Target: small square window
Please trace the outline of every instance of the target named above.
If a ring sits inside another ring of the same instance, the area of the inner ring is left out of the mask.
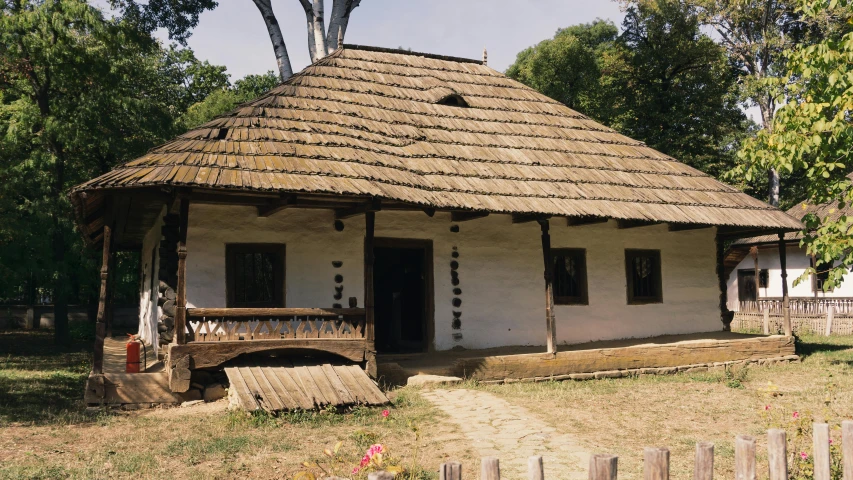
[[[830,262],[829,264],[824,263],[816,267],[816,262],[814,257],[811,257],[810,262],[811,267],[816,269],[816,273],[812,277],[812,292],[823,292],[825,283],[829,278],[829,273],[834,267],[834,262]],[[832,292],[832,289],[827,290]]]
[[[625,249],[625,256],[626,264],[627,296],[628,304],[639,304],[662,303],[661,259],[659,250],[641,250]]]
[[[278,244],[228,244],[226,248],[226,277],[227,287],[226,304],[228,308],[279,308],[284,307],[284,282],[285,246]]]
[[[552,254],[554,302],[559,305],[587,305],[588,303],[585,249],[553,249]]]

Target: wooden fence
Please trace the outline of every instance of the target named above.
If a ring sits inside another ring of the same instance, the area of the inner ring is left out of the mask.
[[[791,297],[789,300],[789,309],[792,316],[797,315],[826,315],[831,308],[837,316],[853,316],[853,298],[845,297],[821,297],[817,298],[813,297]],[[761,298],[756,301],[742,301],[738,302],[738,308],[739,312],[760,313],[768,311],[772,314],[782,315],[783,311],[783,297],[766,297]]]
[[[825,423],[814,423],[813,428],[813,480],[831,480],[830,427]],[[788,458],[786,432],[780,429],[772,429],[767,431],[768,441],[769,480],[788,480]],[[735,480],[755,480],[758,476],[756,465],[756,438],[740,434],[735,440]],[[670,451],[666,448],[645,448],[644,453],[644,480],[670,480]],[[618,456],[603,454],[594,454],[590,458],[588,479],[593,480],[617,480]],[[696,444],[693,480],[713,480],[714,444],[706,442]],[[842,426],[842,460],[843,480],[853,480],[853,421],[843,421]],[[481,460],[480,480],[501,480],[499,459],[488,457]],[[456,461],[441,464],[439,471],[439,480],[462,480],[462,465]],[[535,456],[528,459],[528,480],[545,480],[542,456]],[[368,480],[390,480],[395,477],[387,471],[368,474]]]
[[[797,334],[810,333],[828,336],[833,335],[853,335],[853,315],[838,315],[831,306],[825,314],[799,314],[791,313],[791,321],[792,331]],[[775,334],[783,332],[783,318],[782,314],[771,313],[768,309],[762,312],[748,312],[740,311],[735,313],[731,326],[732,331],[741,332],[762,332],[766,334]]]

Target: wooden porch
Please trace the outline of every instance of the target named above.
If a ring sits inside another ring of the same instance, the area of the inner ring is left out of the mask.
[[[670,335],[649,338],[591,342],[582,344],[560,346],[556,353],[547,353],[543,347],[522,346],[398,355],[377,355],[379,381],[384,384],[395,385],[406,384],[408,378],[417,375],[433,375],[465,378],[491,383],[508,383],[519,381],[580,380],[598,378],[614,378],[642,374],[665,374],[688,370],[697,371],[738,363],[751,363],[789,361],[797,359],[793,337],[781,335],[753,335],[728,332],[710,332],[698,334]]]

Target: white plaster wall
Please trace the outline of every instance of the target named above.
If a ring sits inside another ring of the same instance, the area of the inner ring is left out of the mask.
[[[153,346],[155,357],[157,354],[159,333],[157,329],[157,325],[161,310],[157,303],[158,292],[159,260],[158,250],[161,239],[161,228],[163,224],[163,218],[167,210],[164,206],[154,225],[144,237],[141,253],[141,261],[143,270],[143,280],[140,288],[139,321],[138,335],[145,343]],[[151,289],[151,279],[153,275],[154,281],[154,290]],[[152,251],[154,261],[152,267]]]
[[[556,306],[558,343],[577,343],[598,340],[720,330],[713,229],[669,233],[664,225],[618,230],[613,223],[568,228],[558,219],[551,226],[552,246],[586,248],[590,306]],[[449,214],[438,213],[432,218],[418,212],[381,211],[376,214],[375,237],[427,239],[433,241],[435,334],[434,343],[438,351],[455,347],[482,348],[506,345],[543,345],[546,337],[544,313],[544,287],[540,232],[538,223],[512,224],[509,215],[496,215],[461,223],[459,233],[451,233]],[[363,307],[363,215],[345,220],[344,232],[334,231],[332,211],[288,209],[267,218],[258,218],[253,207],[193,205],[190,211],[188,236],[187,281],[188,306],[197,307],[225,307],[225,243],[286,243],[286,306],[291,307],[331,307],[336,273],[344,275],[344,300],[353,295]],[[627,305],[624,248],[661,249],[664,304]],[[457,247],[462,305],[461,330],[452,330],[451,252]],[[341,269],[332,268],[332,260],[344,261]]]
[[[853,296],[853,281],[845,281],[832,291],[828,292],[820,291],[816,293],[812,291],[812,283],[810,277],[797,285],[793,284],[810,266],[810,258],[802,248],[796,245],[789,245],[786,250],[786,268],[788,276],[787,280],[790,297],[816,297],[820,298],[847,297]],[[760,297],[782,297],[782,290],[781,267],[779,256],[779,249],[775,247],[764,247],[759,250],[759,269],[768,269],[768,287],[760,289]],[[739,311],[739,300],[737,278],[737,271],[745,269],[754,270],[754,261],[751,255],[747,255],[732,272],[727,281],[727,302],[730,310]],[[845,280],[850,274],[845,275]]]

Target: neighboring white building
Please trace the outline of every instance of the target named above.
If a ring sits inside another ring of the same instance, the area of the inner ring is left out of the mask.
[[[741,308],[741,302],[753,302],[757,299],[781,299],[783,295],[779,247],[779,239],[777,235],[767,235],[736,240],[729,249],[726,257],[728,309],[738,312]],[[853,298],[853,281],[845,281],[840,285],[829,291],[824,291],[823,282],[826,278],[827,266],[818,267],[818,274],[812,274],[798,282],[799,278],[813,265],[813,259],[800,244],[802,237],[801,232],[790,232],[785,235],[787,280],[789,297],[793,299]],[[815,213],[821,218],[828,216],[838,216],[844,213],[827,205],[804,207],[802,202],[791,209],[786,213],[800,219],[808,213]],[[756,259],[760,282],[757,297],[755,285]]]

